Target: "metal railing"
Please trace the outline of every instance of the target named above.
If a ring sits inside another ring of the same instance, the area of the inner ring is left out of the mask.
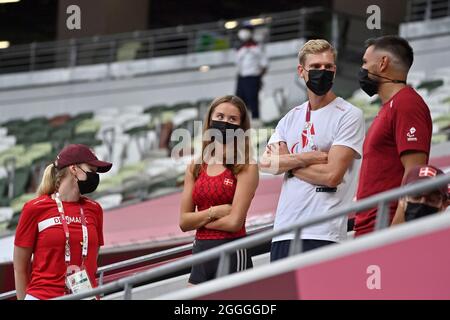
[[[188,252],[192,250],[193,244],[189,243],[190,244],[183,245],[165,250],[134,258],[104,266],[98,268],[97,273],[99,277],[99,281],[98,282],[99,286],[103,285],[105,273],[144,263],[147,262],[152,262],[160,259],[165,258],[179,254]]]
[[[99,278],[98,283],[99,286],[102,286],[104,282],[104,278],[106,273],[145,263],[156,262],[164,258],[175,257],[181,254],[191,252],[193,247],[193,243],[190,243],[183,245],[157,252],[152,253],[142,256],[137,257],[114,263],[104,266],[98,268],[96,273]],[[249,227],[248,234],[252,234],[266,230],[272,227],[272,223],[259,225],[255,227]],[[16,290],[13,290],[0,294],[0,300],[4,300],[12,298],[16,296]]]
[[[227,29],[225,25],[226,21],[221,20],[216,22],[126,33],[57,41],[33,43],[24,45],[15,45],[0,51],[0,73],[22,72],[58,68],[71,68],[77,66],[159,57],[234,48],[238,42],[236,29]],[[236,20],[238,26],[247,21],[253,22],[257,28],[264,28],[265,41],[275,42],[308,36],[308,30],[315,30],[320,34],[324,34],[323,18],[320,14],[330,15],[326,8],[320,7],[307,8]]]
[[[17,291],[13,290],[11,291],[10,291],[0,294],[0,300],[5,300],[13,298],[16,296],[16,292]]]
[[[336,218],[347,215],[352,212],[358,212],[378,206],[375,230],[387,228],[389,224],[389,212],[388,207],[389,203],[407,195],[412,195],[436,189],[436,188],[450,183],[450,174],[446,174],[414,184],[408,185],[384,192],[351,204],[345,207],[334,209],[327,213],[312,219],[306,222],[293,224],[292,226],[263,232],[237,240],[189,257],[130,276],[115,281],[95,288],[87,292],[64,296],[56,299],[61,300],[67,300],[82,299],[102,294],[124,290],[124,299],[132,299],[132,288],[137,284],[152,280],[190,267],[197,264],[220,258],[217,277],[225,276],[229,273],[228,267],[230,262],[230,255],[234,253],[237,249],[251,248],[271,240],[273,237],[284,234],[294,232],[295,237],[291,244],[289,255],[299,254],[302,250],[301,245],[301,231],[306,227],[327,221]]]
[[[104,277],[105,273],[144,263],[149,262],[153,262],[159,260],[163,258],[167,258],[172,256],[176,257],[177,255],[191,251],[193,247],[193,243],[188,243],[190,244],[183,245],[165,250],[134,258],[122,261],[101,267],[98,268],[97,273],[99,277],[99,286],[103,285]],[[248,232],[248,234],[252,234],[257,233],[272,227],[272,224],[266,224],[251,228]]]
[[[99,278],[98,282],[99,286],[103,285],[105,273],[137,265],[148,262],[153,262],[160,259],[178,255],[179,254],[188,252],[192,250],[192,243],[183,245],[165,250],[126,260],[97,268],[97,275]],[[0,294],[0,300],[10,299],[16,296],[16,289],[8,292]]]

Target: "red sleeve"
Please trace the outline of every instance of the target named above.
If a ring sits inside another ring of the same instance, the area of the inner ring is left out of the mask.
[[[38,234],[37,215],[34,209],[34,207],[27,203],[25,204],[21,213],[16,231],[14,244],[19,247],[29,247],[33,248],[35,244]]]
[[[423,151],[429,156],[432,132],[432,122],[430,112],[427,106],[419,96],[409,95],[402,98],[395,106],[394,128],[397,151],[399,155],[406,151]]]
[[[98,203],[98,222],[97,226],[98,240],[99,246],[103,246],[104,245],[103,226],[103,211],[100,205]]]

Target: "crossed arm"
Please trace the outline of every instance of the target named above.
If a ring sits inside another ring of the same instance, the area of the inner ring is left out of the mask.
[[[293,175],[298,178],[311,184],[332,187],[336,187],[343,182],[343,178],[346,172],[347,171],[356,155],[356,151],[349,147],[341,145],[335,145],[330,148],[328,155],[328,162],[324,164],[314,164],[304,168],[297,168],[292,171]]]
[[[237,181],[236,188],[232,204],[221,205],[213,207],[209,209],[199,211],[195,211],[195,206],[192,199],[192,192],[194,187],[195,181],[192,171],[193,166],[187,168],[185,178],[185,182],[182,196],[180,214],[180,228],[184,231],[194,230],[203,227],[210,229],[219,230],[229,232],[236,232],[240,230],[245,222],[246,216],[257,187],[259,180],[258,170],[257,166],[250,164],[236,176]]]
[[[286,142],[282,141],[268,145],[259,163],[260,171],[277,175],[299,167],[305,167],[315,163],[327,163],[327,153],[317,151],[300,153],[289,153]]]
[[[237,180],[236,190],[231,207],[231,210],[229,214],[219,219],[213,221],[205,225],[206,229],[211,229],[232,232],[238,232],[242,227],[244,225],[248,210],[255,194],[259,179],[258,169],[256,165],[252,165],[250,165],[236,176]]]

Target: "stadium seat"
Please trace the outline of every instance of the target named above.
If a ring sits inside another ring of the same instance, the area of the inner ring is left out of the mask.
[[[54,128],[57,127],[59,127],[64,125],[71,120],[71,119],[70,115],[66,114],[62,114],[49,119],[49,125]]]
[[[120,45],[117,51],[116,61],[124,61],[133,60],[137,57],[137,53],[142,44],[138,41],[128,41]]]
[[[101,123],[98,121],[94,119],[85,119],[78,123],[75,127],[75,132],[74,130],[75,135],[79,135],[85,133],[94,133],[94,135],[99,130]]]
[[[156,114],[160,113],[160,112],[168,109],[169,107],[168,105],[164,104],[159,104],[157,105],[152,105],[144,109],[144,113]]]
[[[212,98],[204,98],[198,100],[195,105],[198,110],[198,114],[201,118],[202,121],[205,114],[206,115],[208,109],[213,100]]]
[[[183,101],[185,102],[180,102],[173,105],[169,107],[170,110],[175,111],[179,111],[185,109],[194,108],[195,106],[195,105],[188,101]]]
[[[0,207],[7,205],[9,201],[8,202],[7,193],[7,180],[6,173],[5,171],[5,175],[0,176]],[[4,172],[4,169],[2,167],[0,170],[0,174],[2,174],[2,169]]]
[[[96,200],[102,207],[105,212],[109,212],[107,210],[118,206],[122,203],[123,197],[120,193],[115,193],[117,194],[111,194],[99,197]]]
[[[2,136],[4,137],[0,137],[0,153],[7,150],[15,145],[16,145],[17,139],[15,136]]]
[[[63,145],[70,142],[72,138],[73,134],[73,128],[69,126],[65,126],[52,130],[50,135],[50,139],[55,145],[55,149],[61,149]]]
[[[10,206],[13,212],[13,214],[10,220],[9,221],[7,228],[9,229],[13,229],[17,226],[20,216],[22,210],[25,203],[33,199],[36,195],[33,193],[27,193],[29,194],[24,194],[18,197],[17,197],[11,201]]]
[[[174,127],[178,127],[179,126],[183,123],[188,122],[186,121],[193,122],[194,120],[198,120],[199,115],[198,110],[197,108],[191,107],[180,110],[174,114],[172,121],[173,121]]]
[[[444,84],[444,81],[441,79],[437,79],[439,80],[428,80],[424,81],[417,86],[417,89],[425,89],[429,92],[431,92]]]
[[[1,207],[0,205],[0,225],[6,223],[10,221],[14,213],[12,208],[10,207]]]
[[[436,134],[432,136],[432,144],[438,144],[443,143],[450,140],[449,139],[448,134],[443,133],[441,134]]]

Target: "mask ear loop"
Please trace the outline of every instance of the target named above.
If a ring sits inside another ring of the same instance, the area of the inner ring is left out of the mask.
[[[87,172],[81,168],[81,167],[77,165],[76,167],[77,167],[86,174],[87,174]]]
[[[308,75],[309,78],[309,70],[307,70],[305,66],[301,65],[303,69],[303,71],[305,71]]]
[[[85,173],[86,173],[82,168],[77,165],[74,166],[78,168],[81,170]],[[74,176],[77,182],[79,182],[80,181],[76,174]]]
[[[402,83],[407,84],[405,80],[401,80],[391,79],[390,78],[375,74],[368,71],[367,72],[368,74],[381,78],[389,80],[390,81],[378,82],[381,83],[391,83],[389,82],[396,83]]]

